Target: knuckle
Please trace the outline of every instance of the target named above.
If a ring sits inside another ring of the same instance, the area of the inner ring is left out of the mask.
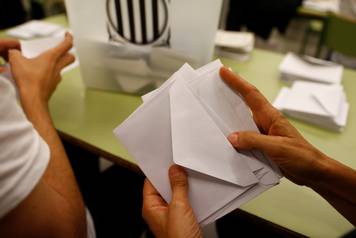
[[[183,209],[187,207],[187,203],[181,200],[177,199],[174,200],[173,199],[170,205],[172,209],[182,210]]]

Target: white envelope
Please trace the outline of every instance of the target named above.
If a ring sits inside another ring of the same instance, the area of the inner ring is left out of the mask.
[[[229,142],[224,134],[223,134],[186,85],[182,77],[181,80],[177,80],[170,90],[171,122],[172,138],[173,158],[175,163],[182,166],[244,187],[257,183],[258,181],[251,169],[243,159],[239,155]]]
[[[123,123],[113,132],[136,160],[143,171],[165,200],[169,203],[171,196],[171,190],[168,177],[168,168],[175,163],[183,165],[188,171],[190,201],[199,222],[204,225],[213,222],[216,218],[224,215],[274,185],[278,183],[280,176],[275,168],[262,153],[257,151],[240,153],[231,146],[225,136],[237,129],[246,130],[257,130],[250,113],[243,100],[238,98],[221,80],[217,73],[221,65],[221,61],[215,61],[200,69],[194,71],[189,65],[185,65],[169,79],[158,89],[144,96],[144,103]],[[210,88],[217,86],[220,93],[207,99],[208,95],[216,93]],[[231,110],[240,110],[237,117],[231,114]],[[221,111],[220,106],[228,106]],[[216,102],[224,100],[227,104]],[[211,73],[215,72],[214,76],[210,77]],[[217,81],[222,84],[214,85]]]
[[[168,90],[161,90],[159,95],[139,107],[128,119],[115,130],[115,133],[123,144],[137,161],[143,171],[166,201],[170,201],[171,197],[171,190],[168,175],[168,169],[173,164],[172,143],[170,125],[170,104]],[[246,189],[214,178],[206,175],[188,170],[189,176],[190,200],[196,215],[199,222],[205,219],[238,196],[242,194]]]

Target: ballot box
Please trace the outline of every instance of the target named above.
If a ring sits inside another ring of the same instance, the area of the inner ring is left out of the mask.
[[[79,58],[82,77],[87,87],[92,88],[137,94],[143,94],[161,85],[172,73],[176,71],[186,62],[195,67],[199,67],[211,61],[214,48],[214,42],[220,15],[222,0],[66,0],[66,4],[70,26],[75,38],[75,45]]]

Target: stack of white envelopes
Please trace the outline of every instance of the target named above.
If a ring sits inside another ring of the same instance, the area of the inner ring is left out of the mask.
[[[334,84],[328,85],[308,82],[296,81],[291,88],[282,88],[274,103],[274,106],[289,116],[309,122],[316,125],[340,132],[346,126],[349,107],[343,87],[339,84]]]
[[[12,36],[18,38],[25,39],[29,39],[39,37],[45,37],[55,35],[56,33],[63,32],[65,29],[61,26],[53,23],[49,23],[44,21],[33,20],[23,24],[10,29],[5,32],[10,36]]]
[[[219,75],[219,70],[222,66],[221,61],[215,61],[197,70],[186,64],[181,68],[159,88],[143,97],[144,103],[125,121],[114,131],[115,134],[135,159],[142,170],[165,200],[169,202],[171,198],[171,190],[168,175],[169,167],[174,164],[182,165],[188,171],[191,204],[200,224],[205,225],[211,223],[279,183],[281,177],[278,168],[272,164],[264,154],[258,151],[237,152],[227,140],[229,134],[236,131],[258,131],[248,108],[242,99],[223,83]]]
[[[292,83],[297,80],[304,81],[308,81],[321,83],[326,84],[338,84],[341,82],[343,73],[343,66],[332,62],[319,59],[308,56],[299,56],[293,53],[288,53],[280,65],[279,68],[282,80],[288,83]]]

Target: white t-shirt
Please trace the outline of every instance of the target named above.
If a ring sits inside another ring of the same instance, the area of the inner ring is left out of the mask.
[[[50,156],[50,152],[48,146],[39,135],[32,125],[27,119],[17,102],[16,97],[16,92],[14,86],[6,79],[0,76],[0,218],[4,217],[6,214],[17,206],[27,197],[37,184],[42,176],[48,164]]]
[[[37,184],[43,175],[49,162],[50,155],[50,151],[46,142],[42,139],[33,126],[27,119],[22,109],[17,102],[15,88],[9,80],[0,75],[0,219],[2,218],[21,203],[31,192]],[[95,229],[89,212],[87,210],[87,225],[89,238],[95,237]]]

